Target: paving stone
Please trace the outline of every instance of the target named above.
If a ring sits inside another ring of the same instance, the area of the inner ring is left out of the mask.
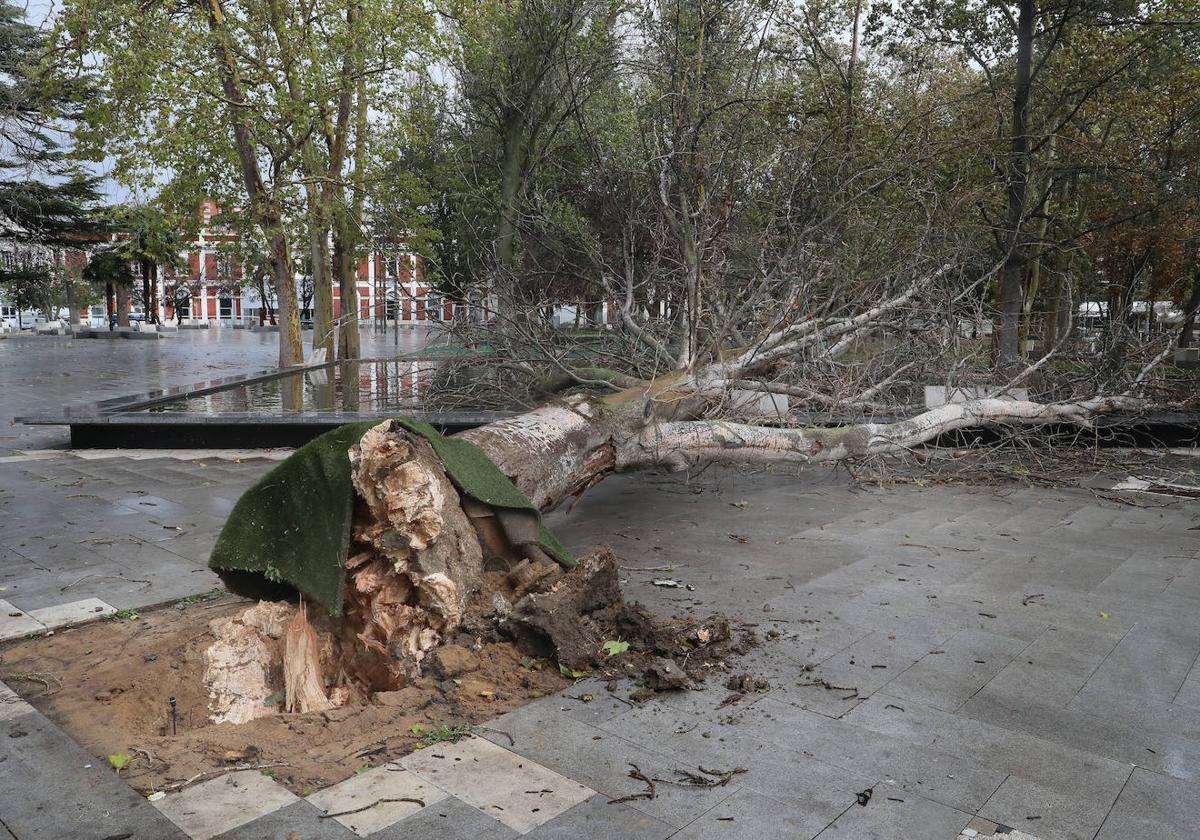
[[[881,783],[873,789],[873,795],[865,806],[852,804],[826,828],[817,835],[821,840],[894,840],[898,838],[954,838],[971,818],[971,814],[942,805]]]
[[[0,599],[0,640],[19,638],[31,633],[35,633],[45,630],[45,626],[30,615],[6,600]]]
[[[931,649],[929,641],[902,638],[893,633],[878,632],[847,647],[821,663],[813,671],[800,674],[786,685],[786,694],[779,694],[781,701],[834,718],[840,717],[902,673]],[[837,688],[827,688],[826,683]]]
[[[1190,840],[1200,833],[1200,786],[1136,767],[1101,828],[1095,840],[1126,840],[1130,838],[1153,838],[1157,840]]]
[[[33,707],[24,700],[5,684],[0,683],[0,723],[35,711]]]
[[[153,580],[148,585],[146,576],[135,573],[115,563],[107,561],[102,565],[90,568],[82,572],[78,570],[58,570],[51,574],[40,575],[23,584],[10,587],[10,601],[27,611],[57,606],[66,599],[86,595],[97,598],[119,609],[144,606],[157,602],[158,595],[153,590]],[[174,589],[182,585],[178,580],[170,582]]]
[[[1004,667],[996,676],[985,685],[990,695],[998,697],[1003,696],[1009,703],[1020,704],[1027,698],[1040,703],[1062,706],[1068,705],[1086,684],[1089,675],[1081,675],[1031,662],[1022,658],[1018,658]],[[950,711],[957,710],[985,686],[979,686]],[[902,694],[909,699],[924,699],[910,694]],[[938,705],[930,701],[929,705]]]
[[[524,833],[593,795],[594,791],[537,763],[481,738],[466,738],[456,743],[439,745],[412,753],[398,763],[402,766],[519,832]]]
[[[105,762],[92,757],[41,714],[33,712],[0,722],[0,820],[19,840],[110,840],[115,837],[150,838],[157,840],[183,840],[187,837],[114,773]]]
[[[1131,630],[1116,646],[1087,683],[1134,693],[1166,702],[1173,700],[1200,654],[1200,638],[1189,632],[1166,632],[1139,625]]]
[[[328,815],[352,812],[330,817],[360,836],[365,837],[445,798],[447,793],[414,773],[394,764],[387,764],[356,775],[307,797],[307,801]],[[415,800],[420,802],[398,801],[402,799]]]
[[[575,806],[524,835],[535,840],[578,840],[582,838],[602,837],[606,840],[663,840],[669,836],[682,837],[674,826],[651,817],[621,803],[610,803],[608,796],[596,795]]]
[[[973,812],[983,805],[1005,779],[1005,773],[979,764],[975,758],[912,744],[902,738],[865,730],[843,721],[819,720],[815,726],[805,729],[796,740],[806,754],[818,756],[825,762],[866,778],[885,779],[893,786],[960,810]],[[795,727],[787,706],[774,705],[779,710],[778,731],[790,734]],[[757,709],[773,704],[773,698],[767,698]]]
[[[97,598],[89,598],[30,611],[29,615],[49,629],[54,629],[68,625],[73,625],[95,620],[111,614],[116,611],[114,607]]]
[[[447,796],[435,804],[419,810],[414,814],[372,835],[372,840],[428,840],[433,837],[439,840],[511,840],[522,835],[492,817],[452,796]]]
[[[961,711],[962,715],[1015,731],[1024,732],[1097,756],[1103,756],[1127,765],[1139,763],[1186,777],[1200,777],[1200,740],[1195,733],[1182,737],[1161,726],[1148,727],[1137,715],[1113,714],[1098,716],[1074,709],[1040,702],[1027,695],[1015,697],[985,689],[965,704]],[[1187,720],[1181,707],[1180,720]]]
[[[153,803],[155,807],[194,840],[206,840],[248,823],[297,801],[297,797],[272,779],[258,771],[235,771],[192,786]]]
[[[845,806],[819,809],[783,802],[746,790],[740,790],[672,836],[678,840],[727,840],[731,838],[754,838],[758,840],[792,840],[815,837],[841,814]]]
[[[1093,792],[1089,793],[1081,791],[1071,794],[1064,794],[1041,786],[1022,778],[1009,777],[979,812],[980,816],[993,821],[1031,832],[1044,840],[1090,840],[1094,838],[1116,798]]]
[[[219,835],[217,840],[281,840],[294,836],[309,840],[354,840],[358,835],[334,819],[322,819],[318,808],[304,801],[297,801],[255,819],[250,822]]]
[[[812,732],[826,721],[821,716],[800,710],[788,710],[796,714],[806,714],[816,722],[809,727],[792,719],[782,720],[761,709],[762,704],[755,704],[736,725],[702,730],[698,728],[663,738],[661,734],[654,742],[657,748],[669,754],[672,760],[665,778],[675,778],[674,768],[684,767],[698,773],[701,767],[715,771],[744,768],[745,772],[733,776],[730,784],[817,813],[839,813],[862,790],[874,784],[878,777],[874,771],[864,774],[833,764],[844,756],[838,749],[831,754],[821,745],[811,743]]]
[[[905,700],[920,702],[942,710],[953,711],[959,708],[990,680],[992,675],[982,676],[976,671],[943,666],[933,657],[927,657],[906,670],[886,685],[889,695]]]
[[[484,737],[507,746],[511,735],[514,751],[612,798],[643,792],[646,785],[628,776],[632,765],[637,765],[646,775],[667,776],[680,760],[671,755],[616,736],[563,715],[547,711],[547,707],[530,705],[502,716],[488,725],[494,732],[485,732]],[[660,785],[655,799],[630,802],[628,806],[680,828],[723,800],[740,786],[737,781],[725,787],[706,789],[689,789]]]
[[[1128,777],[1128,764],[1016,730],[946,712],[883,694],[877,694],[847,717],[846,722],[875,731],[894,735],[912,743],[927,745],[948,753],[969,756],[981,765],[1023,778],[1068,795],[1092,795],[1115,798]]]

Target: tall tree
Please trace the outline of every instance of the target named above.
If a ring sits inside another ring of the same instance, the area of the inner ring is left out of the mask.
[[[495,205],[491,239],[493,263],[492,290],[497,297],[501,318],[516,319],[522,307],[518,279],[520,214],[529,203],[526,192],[531,177],[562,132],[615,68],[616,52],[614,28],[623,5],[617,0],[531,0],[519,3],[489,0],[479,3],[455,3],[452,12],[453,61],[463,101],[464,128],[480,151],[491,148],[493,154],[480,154],[488,178],[479,186]]]
[[[157,292],[160,269],[181,267],[183,244],[178,234],[179,227],[175,220],[156,208],[144,204],[119,208],[111,214],[110,229],[117,235],[113,248],[121,257],[138,266],[143,287],[142,296],[147,323],[154,324],[159,323]]]
[[[83,271],[83,279],[97,286],[103,286],[105,296],[107,317],[111,325],[114,320],[117,326],[128,327],[130,292],[133,286],[134,279],[129,260],[114,247],[109,246],[99,250],[91,256]]]
[[[18,231],[24,250],[14,269],[22,273],[7,280],[27,287],[32,276],[39,274],[48,285],[62,292],[73,324],[78,322],[79,302],[74,299],[75,288],[64,273],[61,252],[91,230],[89,214],[98,200],[97,179],[86,174],[64,143],[70,120],[78,117],[81,108],[93,98],[95,91],[86,80],[60,78],[46,69],[50,46],[46,35],[26,21],[24,10],[7,2],[0,2],[0,214]],[[4,270],[0,268],[0,282],[4,282]]]

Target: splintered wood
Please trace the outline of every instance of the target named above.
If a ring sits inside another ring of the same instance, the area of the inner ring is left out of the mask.
[[[288,626],[284,636],[283,668],[285,692],[285,708],[288,713],[299,712],[323,711],[331,707],[322,678],[318,639],[307,619],[306,608],[302,605]]]
[[[273,684],[281,669],[281,648],[279,641],[294,607],[285,603],[262,602],[235,616],[213,620],[209,628],[217,640],[204,651],[204,682],[208,693],[210,718],[213,723],[244,723],[258,717],[274,714],[275,710],[263,704],[274,691]]]
[[[475,530],[462,508],[460,498],[428,441],[385,423],[368,431],[350,453],[353,484],[362,502],[354,526],[345,602],[346,624],[357,629],[357,637],[364,647],[380,656],[399,686],[406,674],[411,676],[426,653],[460,625],[468,595],[479,583],[482,572],[482,554]]]

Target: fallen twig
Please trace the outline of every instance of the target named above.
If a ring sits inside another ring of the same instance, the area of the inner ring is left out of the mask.
[[[673,771],[679,778],[675,780],[656,778],[652,781],[683,787],[696,787],[709,788],[726,786],[734,776],[748,772],[746,768],[738,767],[723,771],[709,770],[699,765],[700,775],[677,767]]]
[[[656,795],[656,788],[655,781],[643,774],[637,766],[631,763],[629,766],[632,768],[628,774],[629,777],[647,784],[647,789],[640,793],[631,794],[621,797],[609,800],[608,804],[617,804],[639,800],[653,800]]]
[[[425,807],[425,802],[421,799],[406,797],[397,797],[393,798],[382,798],[362,807],[338,812],[330,813],[326,812],[318,815],[319,819],[326,819],[349,815],[361,812],[374,807],[380,804],[402,802],[415,804],[421,807]]]
[[[94,578],[111,579],[144,584],[145,585],[140,588],[144,590],[152,584],[151,580],[125,578],[121,576],[107,575],[93,573],[83,576],[69,584],[60,588],[60,592],[64,592],[68,589],[86,580]]]
[[[834,691],[845,691],[852,692],[851,697],[858,696],[858,689],[855,687],[844,687],[835,685],[822,678],[818,678],[810,681],[798,681],[797,685],[803,687],[820,687]]]
[[[210,776],[218,775],[230,772],[249,770],[261,770],[279,767],[293,767],[295,766],[284,762],[253,765],[237,765],[199,773],[182,782],[164,786],[162,790],[180,790],[187,786],[204,778]]]

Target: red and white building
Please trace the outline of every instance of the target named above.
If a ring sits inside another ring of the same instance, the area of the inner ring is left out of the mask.
[[[168,322],[176,320],[173,290],[182,280],[191,294],[186,306],[180,306],[183,324],[226,326],[252,325],[265,322],[267,309],[256,286],[246,283],[241,266],[226,255],[238,234],[214,221],[220,211],[214,201],[206,200],[200,207],[201,224],[199,233],[182,258],[187,274],[181,278],[175,270],[160,271],[158,300],[162,302],[161,320]],[[448,320],[454,316],[454,303],[432,290],[425,279],[422,262],[418,255],[397,248],[374,251],[361,260],[357,268],[358,317],[362,322],[377,319],[415,325],[429,321]],[[305,277],[297,275],[295,279],[302,318],[311,319],[311,289],[306,289]],[[333,314],[336,319],[344,315],[339,286],[333,285]],[[269,309],[277,312],[277,302],[271,299]]]

